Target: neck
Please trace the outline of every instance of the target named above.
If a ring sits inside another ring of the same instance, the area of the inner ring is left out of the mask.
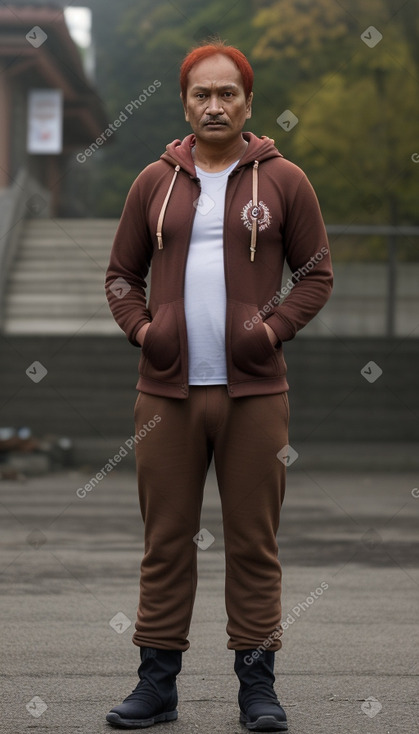
[[[204,170],[216,172],[225,169],[236,160],[240,160],[248,145],[240,133],[240,135],[237,140],[215,145],[202,140],[196,139],[195,152],[195,164]]]

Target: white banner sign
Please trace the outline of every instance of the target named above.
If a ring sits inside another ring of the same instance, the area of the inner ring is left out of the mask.
[[[63,105],[62,93],[61,90],[42,89],[33,89],[29,91],[28,106],[28,119],[27,152],[34,154],[58,154],[62,152]]]

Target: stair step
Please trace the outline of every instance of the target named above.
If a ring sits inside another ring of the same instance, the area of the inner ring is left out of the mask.
[[[118,220],[63,219],[59,220],[38,219],[26,221],[23,233],[14,264],[9,275],[4,311],[4,330],[6,334],[25,334],[29,331],[36,334],[66,334],[70,336],[78,332],[85,334],[103,334],[114,335],[122,332],[114,320],[107,303],[104,287],[105,274],[115,233],[118,225]]]
[[[94,333],[96,334],[113,335],[121,331],[117,325],[110,320],[106,318],[101,319],[96,317],[90,321],[80,318],[66,319],[61,317],[56,319],[49,318],[27,319],[22,319],[8,318],[7,323],[6,335],[25,335],[29,333],[43,335],[75,335],[81,332],[86,335]]]

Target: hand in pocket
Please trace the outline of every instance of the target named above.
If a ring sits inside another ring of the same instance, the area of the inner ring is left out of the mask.
[[[267,335],[273,347],[275,347],[276,343],[277,343],[278,339],[274,331],[273,330],[267,323],[263,322],[263,324],[267,333]]]
[[[143,325],[138,331],[136,335],[136,339],[140,346],[142,346],[144,341],[145,336],[147,332],[151,322],[147,322],[149,323],[143,324]]]

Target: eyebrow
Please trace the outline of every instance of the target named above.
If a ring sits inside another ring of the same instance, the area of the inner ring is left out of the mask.
[[[228,83],[226,84],[220,84],[218,88],[220,89],[227,90],[236,90],[239,88],[237,84],[232,83]],[[191,91],[196,91],[200,90],[203,91],[207,91],[211,88],[204,85],[196,84],[192,86]]]

